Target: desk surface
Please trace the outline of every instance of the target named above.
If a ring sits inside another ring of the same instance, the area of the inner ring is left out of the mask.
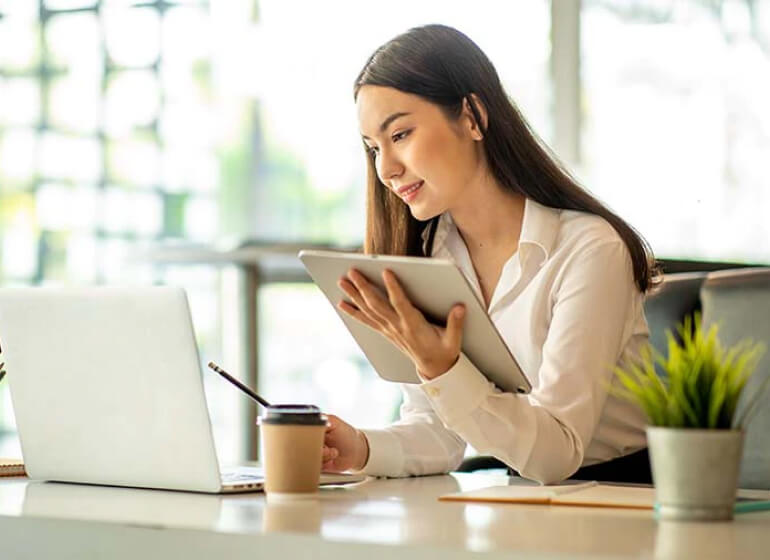
[[[186,493],[33,482],[22,478],[0,479],[0,558],[97,558],[107,556],[115,558],[241,558],[269,557],[356,558],[410,558],[464,558],[481,552],[492,558],[561,558],[572,557],[635,558],[767,558],[770,542],[770,511],[739,515],[732,523],[690,523],[656,522],[650,512],[642,511],[556,506],[463,504],[436,501],[439,495],[509,482],[504,475],[457,474],[403,479],[372,479],[348,488],[325,488],[316,500],[281,505],[267,504],[263,494],[216,496]]]

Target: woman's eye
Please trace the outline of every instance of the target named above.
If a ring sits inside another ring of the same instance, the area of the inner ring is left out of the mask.
[[[411,130],[407,130],[394,134],[392,137],[393,141],[396,142],[405,138],[410,134]]]
[[[367,148],[368,153],[373,157],[375,157],[379,151],[377,147],[372,146]]]

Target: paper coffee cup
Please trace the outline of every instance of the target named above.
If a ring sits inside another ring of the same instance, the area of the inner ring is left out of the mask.
[[[309,405],[274,405],[267,408],[265,415],[259,418],[265,476],[265,490],[269,499],[295,499],[315,496],[319,487],[321,468],[322,451],[327,419],[316,406]]]

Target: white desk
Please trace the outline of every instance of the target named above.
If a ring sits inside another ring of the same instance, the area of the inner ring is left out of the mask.
[[[649,511],[546,506],[461,504],[436,501],[441,494],[508,482],[503,475],[460,474],[448,476],[366,481],[354,487],[324,489],[318,500],[284,506],[267,504],[262,494],[215,496],[184,493],[41,483],[19,478],[0,480],[0,555],[1,559],[179,558],[192,559],[319,558],[376,560],[380,558],[459,559],[481,555],[485,558],[676,558],[719,559],[768,558],[770,554],[770,512],[744,514],[725,524],[656,522]]]

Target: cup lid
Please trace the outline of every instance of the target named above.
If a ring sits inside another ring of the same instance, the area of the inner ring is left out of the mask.
[[[281,424],[304,425],[327,425],[327,418],[316,405],[294,404],[279,404],[267,407],[265,414],[258,419],[261,424]]]

